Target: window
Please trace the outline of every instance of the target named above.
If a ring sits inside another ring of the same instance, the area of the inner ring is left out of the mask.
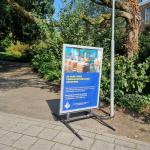
[[[150,24],[150,7],[148,8],[146,8],[145,11],[145,24]]]

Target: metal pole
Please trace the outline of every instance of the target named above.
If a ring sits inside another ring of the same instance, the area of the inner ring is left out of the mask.
[[[115,0],[113,0],[112,3],[112,33],[111,48],[111,81],[110,96],[110,117],[114,117],[114,57],[115,45],[114,36],[115,22]]]

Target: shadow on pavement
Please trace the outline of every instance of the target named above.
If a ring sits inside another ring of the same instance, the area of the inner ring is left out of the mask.
[[[51,112],[53,115],[54,120],[57,121],[60,119],[56,118],[57,117],[53,114],[59,115],[60,103],[60,99],[53,99],[51,100],[46,100],[47,103]]]
[[[63,123],[75,136],[76,134],[76,138],[77,137],[81,140],[83,140],[83,138],[78,134],[74,128],[72,128],[66,120],[66,115],[59,115],[60,103],[60,99],[54,99],[52,100],[46,100],[47,103],[49,107],[51,112],[52,112],[53,117],[55,121],[59,121]]]
[[[23,67],[27,67],[31,65],[28,63],[21,63],[9,61],[1,61],[0,59],[0,72],[7,72],[12,71],[16,69],[22,68]]]
[[[58,93],[60,90],[60,81],[59,81],[55,83],[51,83],[42,79],[41,75],[33,70],[30,64],[28,63],[17,62],[5,61],[1,61],[0,59],[0,90],[5,91],[12,89],[20,88],[25,87],[32,87],[44,89],[48,89],[51,92]]]

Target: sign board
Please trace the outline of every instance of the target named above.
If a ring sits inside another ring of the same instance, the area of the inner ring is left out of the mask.
[[[62,70],[61,91],[60,112],[60,114],[77,111],[90,109],[93,108],[98,108],[99,104],[100,79],[101,79],[102,64],[103,48],[90,47],[74,45],[64,44],[63,47],[63,51]]]

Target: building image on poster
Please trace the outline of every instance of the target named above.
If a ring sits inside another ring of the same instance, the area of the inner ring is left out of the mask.
[[[70,112],[89,109],[98,107],[99,99],[99,92],[101,73],[103,51],[103,49],[102,48],[98,48],[81,46],[71,45],[64,45],[63,50],[63,54],[62,75],[61,95],[60,110],[60,114]]]

